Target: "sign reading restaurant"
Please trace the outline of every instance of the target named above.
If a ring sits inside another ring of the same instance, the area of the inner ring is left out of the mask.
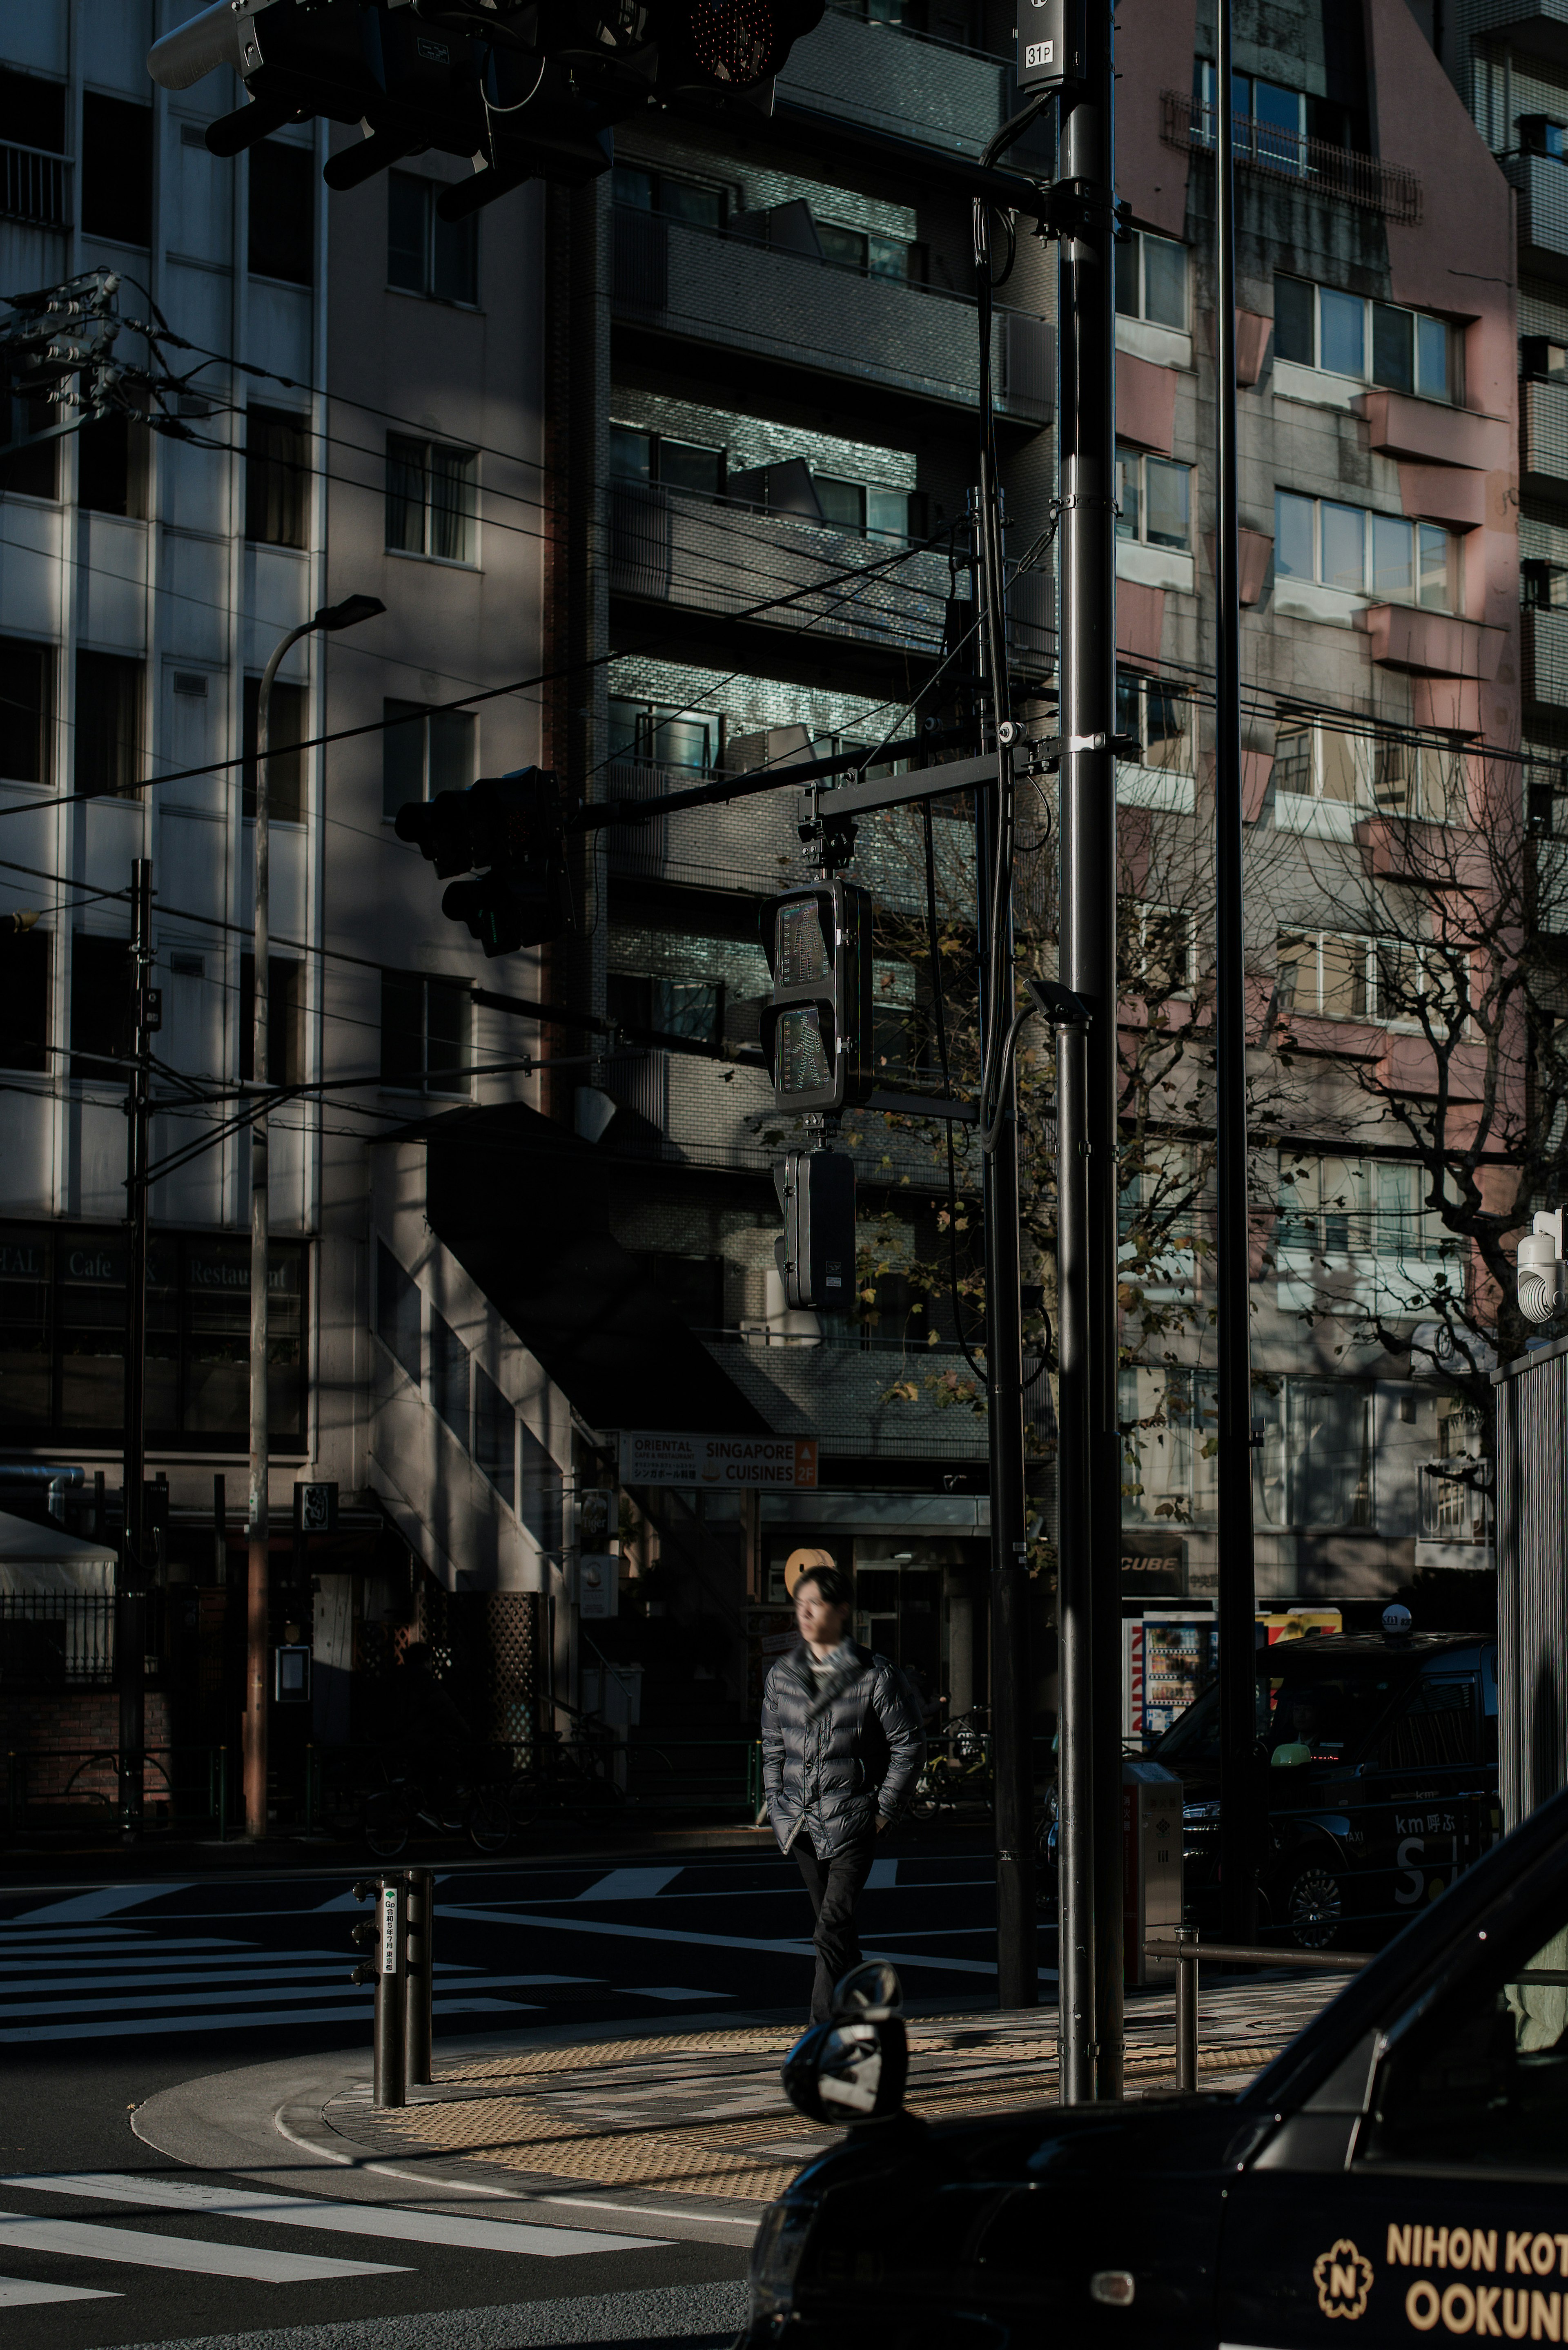
[[[816,1487],[818,1444],[816,1438],[698,1435],[656,1431],[622,1431],[619,1438],[619,1472],[621,1483],[702,1487],[710,1490],[764,1487],[797,1489]]]

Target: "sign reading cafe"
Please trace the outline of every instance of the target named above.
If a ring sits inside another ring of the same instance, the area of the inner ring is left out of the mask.
[[[701,1435],[656,1431],[622,1431],[619,1438],[619,1475],[622,1483],[697,1487],[711,1490],[757,1488],[813,1489],[816,1486],[818,1443],[815,1438]]]

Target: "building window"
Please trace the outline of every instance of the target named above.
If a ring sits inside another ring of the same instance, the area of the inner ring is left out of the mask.
[[[1234,152],[1273,170],[1307,177],[1312,170],[1308,141],[1341,150],[1366,149],[1366,125],[1360,115],[1332,100],[1322,99],[1244,73],[1233,72],[1231,92]],[[1213,144],[1217,96],[1215,66],[1211,60],[1195,60],[1195,143]]]
[[[299,1085],[304,1078],[304,1013],[303,966],[297,960],[281,958],[269,952],[267,972],[267,1084],[274,1087]],[[244,1083],[254,1078],[254,958],[250,952],[241,955],[239,1075]]]
[[[729,192],[722,187],[685,181],[665,173],[617,164],[613,177],[614,201],[642,212],[653,212],[701,227],[722,232],[726,225],[730,206]]]
[[[28,930],[0,929],[0,1003],[5,1006],[5,1019],[0,1024],[0,1068],[43,1073],[49,1069],[48,1036],[51,951],[51,934],[36,927]]]
[[[1254,1419],[1262,1421],[1263,1442],[1256,1454],[1260,1517],[1272,1526],[1370,1529],[1375,1523],[1373,1389],[1367,1383],[1288,1378],[1268,1385],[1254,1383],[1251,1399]]]
[[[1123,1516],[1132,1523],[1211,1523],[1217,1504],[1218,1390],[1215,1374],[1168,1367],[1125,1367],[1119,1374],[1118,1417],[1124,1433]]]
[[[140,419],[117,412],[84,425],[78,435],[78,504],[83,510],[145,519],[149,443],[147,424]]]
[[[1452,377],[1462,343],[1443,319],[1290,276],[1275,276],[1275,358],[1396,390],[1451,403],[1459,395]]]
[[[1186,246],[1172,240],[1138,231],[1115,246],[1115,307],[1119,314],[1183,331],[1188,327],[1188,258]]]
[[[11,68],[0,68],[0,142],[63,156],[67,148],[67,86]]]
[[[470,1450],[470,1357],[468,1348],[447,1322],[432,1306],[430,1313],[430,1395],[432,1407],[465,1451]]]
[[[509,1507],[514,1505],[515,1493],[515,1416],[507,1399],[481,1366],[475,1363],[473,1374],[474,1462]]]
[[[308,419],[301,413],[252,404],[245,416],[245,536],[248,541],[302,548],[308,545],[311,467],[311,432]]]
[[[301,746],[308,735],[308,690],[301,684],[274,681],[269,714],[268,799],[269,822],[302,823],[305,816],[305,756]],[[260,677],[247,674],[244,681],[242,761],[242,809],[244,819],[254,821],[256,811],[256,762],[259,727]]]
[[[706,773],[718,766],[722,757],[722,721],[719,714],[684,712],[671,707],[612,696],[609,702],[610,756],[615,760],[634,761]]]
[[[386,544],[389,550],[460,564],[472,564],[476,560],[477,513],[477,454],[472,451],[389,434],[387,446]]]
[[[151,107],[89,90],[84,93],[80,172],[80,226],[86,234],[122,244],[145,247],[151,244],[153,116]]]
[[[394,171],[389,174],[388,283],[391,287],[471,307],[478,304],[477,219],[472,215],[457,222],[444,221],[437,208],[441,184],[407,172]]]
[[[43,785],[50,776],[52,648],[10,638],[0,638],[0,775],[9,781]]]
[[[722,447],[686,442],[676,438],[628,426],[611,424],[611,480],[651,486],[657,485],[700,497],[717,498],[724,494],[726,457]]]
[[[1358,733],[1337,727],[1286,719],[1278,726],[1272,775],[1276,795],[1334,802],[1349,808],[1379,811],[1407,821],[1449,822],[1462,818],[1467,802],[1462,753],[1428,743],[1413,743],[1395,737]]]
[[[1117,537],[1186,552],[1190,546],[1189,507],[1190,470],[1187,465],[1116,443],[1116,500],[1119,510],[1116,526]]]
[[[400,971],[383,970],[381,981],[380,1078],[387,1087],[466,1097],[471,1091],[472,997],[467,984]]]
[[[1199,936],[1195,910],[1149,905],[1139,901],[1124,910],[1118,931],[1123,991],[1154,1001],[1189,993],[1197,985],[1199,975]]]
[[[57,454],[60,443],[57,436],[16,451],[15,444],[53,428],[61,421],[60,412],[46,400],[11,393],[0,378],[0,494],[54,501],[57,496]]]
[[[390,823],[404,804],[431,799],[443,791],[465,789],[474,781],[478,722],[472,712],[434,709],[410,702],[390,699],[383,701],[383,818]]]
[[[1381,939],[1366,934],[1281,932],[1277,941],[1277,1002],[1282,1019],[1293,1015],[1372,1022],[1386,1025],[1421,1025],[1427,1021],[1442,1029],[1459,1010],[1459,972],[1444,950],[1417,941]]]
[[[1440,1263],[1463,1254],[1463,1243],[1443,1225],[1439,1211],[1426,1206],[1427,1176],[1417,1163],[1324,1156],[1293,1159],[1282,1151],[1280,1163],[1278,1245],[1282,1253],[1308,1253],[1321,1263],[1366,1256],[1414,1263]]]
[[[134,1040],[130,949],[129,940],[79,932],[74,937],[70,982],[70,1076],[100,1083],[123,1083]]]
[[[890,279],[903,283],[923,283],[926,276],[926,250],[919,244],[816,219],[813,222],[824,258],[837,266],[851,269],[862,276]]]
[[[522,1474],[516,1508],[517,1514],[541,1551],[548,1555],[559,1555],[563,1542],[563,1475],[549,1452],[534,1435],[524,1420],[518,1419]]]
[[[421,1303],[421,1292],[382,1242],[377,1241],[377,1334],[415,1386],[422,1384]]]
[[[870,538],[907,544],[913,536],[924,536],[923,497],[918,493],[883,487],[814,473],[812,480],[824,521],[834,527]]]
[[[1139,763],[1145,766],[1192,774],[1191,703],[1180,688],[1137,673],[1118,670],[1116,677],[1116,733],[1139,742]]]
[[[680,980],[615,972],[608,974],[607,1007],[610,1016],[624,1027],[713,1044],[722,1041],[724,990],[722,983],[693,980]]]
[[[75,752],[73,790],[78,795],[135,795],[141,772],[142,663],[126,657],[80,650],[76,660]]]
[[[57,1225],[0,1229],[0,1427],[91,1444],[111,1441],[121,1424],[127,1244],[123,1228]],[[157,1442],[182,1436],[215,1451],[242,1448],[248,1422],[250,1243],[247,1236],[158,1232],[152,1235],[148,1265],[146,1406],[149,1436]],[[271,1442],[281,1454],[299,1453],[305,1424],[306,1250],[299,1243],[274,1241],[268,1253]]]
[[[315,162],[311,147],[266,139],[249,151],[248,266],[251,274],[300,285],[311,285],[315,275]]]
[[[1280,490],[1276,494],[1275,570],[1278,577],[1311,581],[1377,601],[1414,605],[1448,612],[1458,605],[1458,541],[1445,527]]]

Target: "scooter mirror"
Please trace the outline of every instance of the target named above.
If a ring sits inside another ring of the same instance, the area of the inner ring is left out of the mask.
[[[840,1981],[833,1992],[832,2012],[834,2021],[861,2018],[881,2019],[901,2008],[901,1985],[895,1969],[887,1962],[867,1962],[850,1970]]]
[[[887,2119],[901,2111],[908,2068],[907,2040],[902,2018],[885,2012],[878,2016],[836,2021],[814,2027],[791,2050],[783,2067],[783,2085],[792,2106],[806,2118],[833,2126],[854,2126]]]

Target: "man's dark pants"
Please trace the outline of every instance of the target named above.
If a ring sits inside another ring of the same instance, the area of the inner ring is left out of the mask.
[[[813,2024],[828,2020],[833,1989],[845,1973],[861,1962],[862,1954],[855,1926],[854,1910],[869,1872],[875,1851],[875,1835],[868,1835],[824,1861],[818,1856],[807,1834],[802,1829],[791,1847],[800,1867],[815,1917],[815,1944],[816,1960],[809,2021]]]

